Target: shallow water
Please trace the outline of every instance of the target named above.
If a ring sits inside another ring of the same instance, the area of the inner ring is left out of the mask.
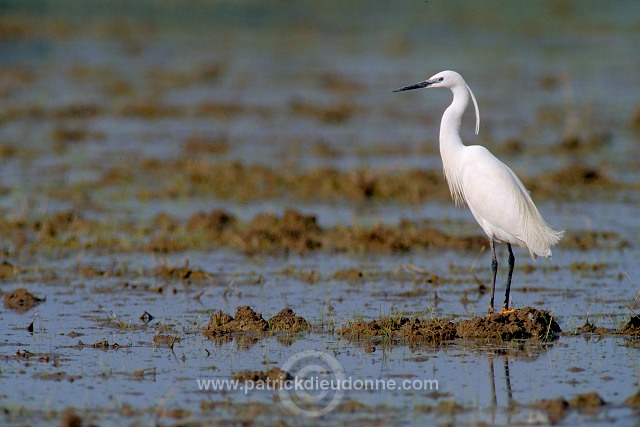
[[[518,249],[512,297],[514,306],[550,310],[564,331],[575,331],[587,321],[618,330],[639,310],[640,272],[638,265],[638,123],[640,74],[638,5],[634,2],[537,2],[524,8],[508,2],[487,2],[481,7],[433,2],[397,2],[394,7],[368,2],[194,2],[185,7],[176,3],[137,2],[129,6],[68,1],[28,7],[16,1],[3,6],[0,22],[0,212],[4,219],[35,223],[57,212],[72,211],[99,222],[102,233],[73,230],[48,236],[41,229],[17,226],[2,238],[3,258],[18,269],[2,280],[2,293],[23,287],[46,301],[25,313],[2,309],[0,396],[2,424],[60,424],[62,410],[74,406],[86,423],[127,425],[181,422],[330,425],[356,421],[391,425],[449,423],[633,425],[638,411],[623,402],[640,389],[638,341],[630,336],[562,335],[554,342],[460,342],[416,347],[389,341],[350,341],[335,332],[348,322],[394,315],[458,319],[485,315],[489,297],[478,290],[478,281],[489,284],[489,251],[438,248],[404,253],[330,252],[247,254],[227,246],[158,253],[141,247],[155,232],[151,221],[162,212],[185,223],[195,212],[224,209],[245,223],[264,211],[281,213],[289,207],[316,216],[320,227],[393,225],[404,219],[423,221],[456,237],[481,234],[470,213],[437,194],[408,202],[393,198],[300,198],[296,191],[248,196],[238,187],[229,198],[195,190],[188,174],[170,162],[263,164],[278,173],[304,172],[323,167],[373,174],[414,169],[441,171],[437,142],[439,119],[451,96],[443,90],[392,95],[391,90],[449,68],[462,72],[478,98],[482,119],[479,137],[473,136],[473,115],[464,116],[463,140],[485,145],[530,182],[568,166],[585,164],[610,178],[610,184],[558,182],[532,194],[548,222],[576,237],[598,230],[613,234],[583,248],[562,241],[551,260],[532,261]],[[337,408],[317,419],[296,415],[283,405],[278,391],[199,391],[196,379],[229,379],[242,370],[277,368],[307,349],[334,356],[351,379],[438,380],[438,390],[347,390]],[[232,315],[245,304],[269,318],[288,306],[315,326],[313,331],[288,339],[277,337],[214,343],[200,331],[218,309]],[[534,405],[541,400],[595,392],[608,404],[596,409],[570,410],[557,421]],[[187,261],[190,269],[207,273],[199,280],[160,274],[158,267],[182,267]],[[502,247],[497,300],[502,300],[506,253]],[[152,343],[158,333],[180,337],[172,346]],[[432,272],[439,281],[403,268],[406,262]],[[362,278],[335,279],[334,272],[362,271]],[[155,318],[147,324],[139,318],[145,311]],[[90,346],[107,340],[109,349]]]

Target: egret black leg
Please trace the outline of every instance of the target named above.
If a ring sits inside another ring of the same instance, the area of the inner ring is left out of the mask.
[[[496,280],[497,272],[498,268],[498,264],[495,251],[495,243],[493,239],[490,239],[490,246],[492,259],[492,263],[491,265],[493,277],[492,282],[492,286],[491,297],[490,301],[489,314],[492,314],[494,311],[494,300]]]
[[[510,244],[506,244],[509,252],[509,256],[508,261],[509,268],[506,287],[505,298],[503,306],[503,310],[508,310],[509,299],[512,276],[515,263],[515,258]]]

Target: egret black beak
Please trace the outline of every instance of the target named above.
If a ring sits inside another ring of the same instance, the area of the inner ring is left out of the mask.
[[[428,80],[422,82],[402,87],[393,91],[394,93],[397,92],[405,91],[410,90],[424,88],[428,86],[433,83],[432,81]]]

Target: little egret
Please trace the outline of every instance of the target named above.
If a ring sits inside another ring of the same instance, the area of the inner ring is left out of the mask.
[[[476,119],[475,134],[479,132],[480,117],[477,102],[473,93],[461,75],[453,71],[443,71],[420,83],[401,87],[393,92],[398,92],[422,88],[449,88],[453,94],[453,100],[442,116],[440,131],[440,150],[445,177],[456,205],[462,205],[466,203],[477,221],[489,238],[492,260],[492,289],[489,312],[493,314],[495,287],[498,264],[495,251],[495,243],[506,243],[509,254],[508,262],[509,268],[507,279],[505,297],[502,312],[508,311],[510,287],[515,261],[511,245],[514,244],[529,250],[531,257],[535,260],[538,255],[548,257],[552,255],[551,247],[557,244],[563,235],[564,231],[555,231],[545,222],[532,200],[528,191],[513,171],[481,145],[464,146],[459,133],[462,116],[468,105],[470,96],[474,104]]]

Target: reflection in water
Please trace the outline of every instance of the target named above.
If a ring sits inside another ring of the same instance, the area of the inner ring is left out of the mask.
[[[491,419],[492,423],[495,423],[495,419],[496,411],[498,406],[495,383],[494,360],[494,356],[489,356],[488,360],[489,364],[490,389],[491,391]],[[502,356],[505,381],[507,396],[506,408],[508,409],[512,407],[513,398],[512,393],[510,376],[509,359],[507,355]],[[510,411],[507,411],[507,422],[511,423],[510,415]]]

